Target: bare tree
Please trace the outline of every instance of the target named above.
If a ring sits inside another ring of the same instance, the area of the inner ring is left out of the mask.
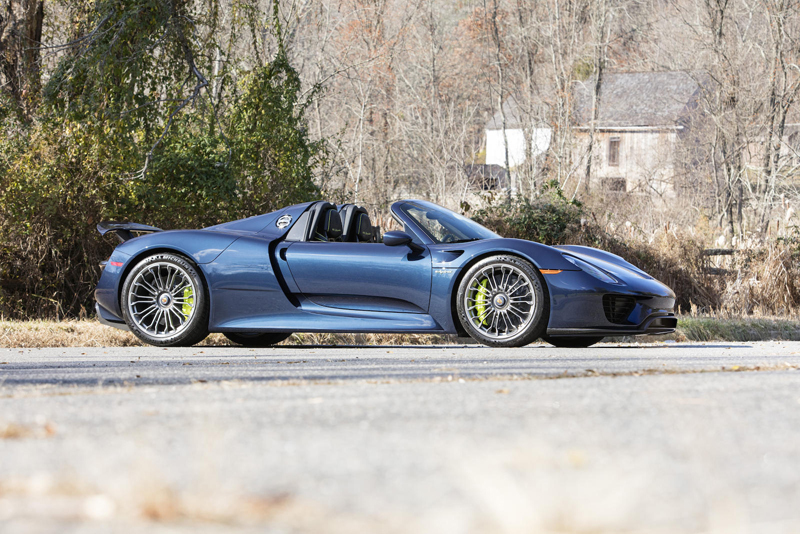
[[[33,104],[33,99],[37,97],[40,84],[40,51],[44,13],[44,0],[6,0],[0,4],[0,88],[8,93],[27,113]]]
[[[780,160],[787,116],[800,90],[800,74],[797,63],[798,46],[800,42],[798,38],[798,2],[794,0],[763,0],[763,6],[768,19],[769,31],[768,50],[764,51],[769,59],[769,86],[766,107],[763,162],[763,179],[759,181],[758,194],[760,201],[758,221],[762,231],[766,231],[766,226],[776,195],[776,185],[779,179]]]

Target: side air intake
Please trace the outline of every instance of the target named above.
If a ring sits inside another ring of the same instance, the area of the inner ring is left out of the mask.
[[[617,324],[625,324],[628,317],[635,307],[636,302],[633,297],[620,295],[607,294],[603,296],[603,305],[605,316],[609,322]]]

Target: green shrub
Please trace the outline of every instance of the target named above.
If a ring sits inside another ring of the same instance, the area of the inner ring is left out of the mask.
[[[94,226],[102,220],[131,220],[170,229],[198,228],[265,212],[284,205],[312,200],[319,193],[313,181],[315,167],[325,158],[325,141],[310,142],[305,129],[303,111],[310,101],[299,102],[300,87],[298,77],[286,60],[280,58],[245,77],[236,105],[219,114],[215,128],[209,128],[201,116],[189,114],[173,126],[152,155],[144,175],[136,172],[143,164],[142,149],[136,133],[121,135],[122,129],[108,127],[103,121],[47,109],[30,124],[17,121],[14,113],[0,113],[0,314],[8,318],[78,317],[92,312],[92,294],[99,275],[98,263],[109,256],[115,243],[112,238],[101,239]]]
[[[473,214],[472,218],[500,235],[509,238],[527,239],[549,245],[563,244],[581,231],[583,212],[582,206],[579,202],[567,200],[557,187],[549,187],[544,195],[533,200],[520,196],[516,196],[505,202],[492,205]]]
[[[204,227],[239,218],[242,210],[236,176],[231,168],[229,150],[223,139],[207,136],[179,127],[153,157],[145,177],[130,181],[120,212],[128,219],[153,225],[168,229]]]
[[[119,191],[118,184],[103,178],[97,147],[82,129],[73,124],[50,122],[25,126],[15,124],[16,134],[11,134],[8,126],[0,137],[0,149],[5,155],[5,168],[0,176],[0,312],[10,318],[80,315],[88,309],[92,286],[97,278],[97,263],[108,255],[111,246],[101,240],[94,227],[108,204],[112,203]]]

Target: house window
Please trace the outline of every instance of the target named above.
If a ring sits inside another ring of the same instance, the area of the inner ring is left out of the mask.
[[[609,141],[608,154],[608,166],[619,166],[619,157],[620,137],[611,137]]]
[[[602,182],[605,190],[609,192],[625,192],[627,189],[627,183],[625,178],[619,177],[613,177],[609,178],[604,178]]]

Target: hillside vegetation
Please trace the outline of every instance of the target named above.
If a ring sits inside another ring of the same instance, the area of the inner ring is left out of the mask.
[[[547,0],[543,2],[415,0],[277,0],[250,2],[235,0],[0,0],[0,315],[8,319],[83,317],[92,314],[92,289],[114,243],[100,238],[93,227],[101,220],[132,220],[168,229],[206,226],[317,198],[364,204],[375,218],[386,222],[388,206],[398,198],[422,197],[465,212],[501,234],[552,243],[581,243],[617,253],[675,288],[681,309],[736,314],[793,315],[798,311],[798,96],[800,92],[800,0],[737,2],[637,0]],[[603,73],[679,70],[706,81],[696,102],[705,126],[691,131],[671,165],[677,177],[670,194],[646,190],[612,194],[591,183],[593,164],[602,154],[576,144],[574,88],[585,87],[599,103]],[[545,152],[513,166],[508,189],[486,190],[470,169],[487,162],[485,126],[513,96],[522,128],[547,128],[553,136]],[[704,248],[735,248],[735,254],[720,259],[702,256]]]

